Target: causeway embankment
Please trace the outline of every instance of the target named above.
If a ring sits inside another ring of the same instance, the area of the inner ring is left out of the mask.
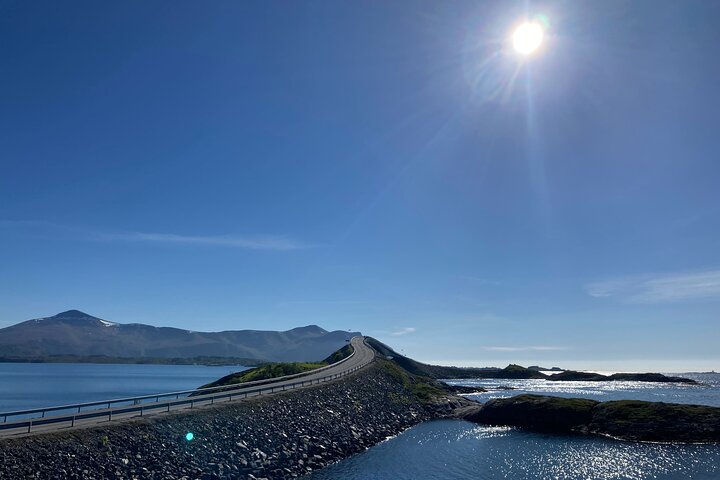
[[[364,450],[422,421],[450,416],[471,403],[463,398],[450,395],[421,400],[425,392],[411,387],[390,362],[379,360],[362,370],[341,380],[276,395],[214,405],[193,411],[179,411],[120,423],[0,440],[0,478],[17,479],[189,479],[254,478],[280,479],[295,478]],[[185,439],[188,432],[193,434],[193,440]]]

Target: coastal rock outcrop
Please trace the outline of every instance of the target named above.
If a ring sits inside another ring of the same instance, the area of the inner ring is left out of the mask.
[[[587,429],[591,432],[628,440],[663,442],[720,442],[720,408],[706,406],[626,400],[603,402],[593,408],[592,417]]]
[[[478,423],[498,425],[508,425],[526,428],[530,430],[557,433],[565,433],[575,431],[590,423],[592,416],[592,410],[599,402],[586,399],[568,399],[549,396],[519,395],[508,398],[491,400],[486,403],[476,412],[466,417],[467,419]]]
[[[625,440],[663,442],[720,442],[720,408],[707,406],[638,401],[615,401],[601,402],[585,399],[532,395],[526,394],[503,399],[491,400],[475,411],[469,412],[464,418],[478,423],[496,425],[509,425],[536,431],[556,433],[591,433]]]
[[[700,383],[694,380],[688,378],[672,376],[668,376],[658,373],[618,373],[611,375],[607,375],[591,372],[582,372],[569,370],[546,377],[548,381],[638,381],[660,383],[681,383],[691,385],[700,385]]]

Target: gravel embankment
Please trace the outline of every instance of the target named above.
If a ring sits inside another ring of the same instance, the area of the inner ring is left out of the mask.
[[[251,401],[222,404],[200,410],[180,412],[118,424],[0,441],[0,478],[15,479],[35,478],[50,479],[176,479],[261,478],[276,479],[295,478],[361,451],[422,421],[450,414],[455,401],[431,408],[424,406],[378,363],[339,382]],[[194,440],[185,441],[186,432],[193,432]]]

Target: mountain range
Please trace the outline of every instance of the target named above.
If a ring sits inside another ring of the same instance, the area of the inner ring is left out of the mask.
[[[58,355],[152,358],[232,357],[270,361],[313,361],[325,358],[346,344],[347,340],[361,333],[344,331],[327,331],[316,325],[301,327],[285,331],[233,330],[217,332],[199,332],[170,327],[157,327],[138,323],[124,324],[104,320],[77,310],[70,310],[53,316],[29,320],[0,330],[0,357],[37,359],[42,357]]]

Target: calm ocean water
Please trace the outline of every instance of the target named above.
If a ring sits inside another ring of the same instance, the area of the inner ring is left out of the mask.
[[[157,365],[74,364],[0,363],[0,411],[17,410],[119,398],[165,392],[193,389],[233,372],[247,369],[239,366]]]
[[[599,480],[619,479],[642,480],[720,479],[720,445],[667,445],[630,443],[591,437],[542,435],[503,427],[485,427],[462,421],[447,420],[421,424],[365,452],[308,476],[307,480],[416,480],[427,479],[460,480],[518,479]],[[0,364],[0,410],[12,410],[189,389],[197,387],[244,367],[227,367],[148,365],[40,364]],[[702,387],[634,382],[549,382],[538,380],[465,380],[450,383],[496,388],[508,385],[516,390],[497,390],[472,396],[480,401],[527,392],[603,400],[630,399],[703,404],[720,406],[720,374],[687,375],[710,385]]]
[[[457,420],[445,420],[421,424],[360,454],[308,476],[306,480],[415,480],[428,479],[451,480],[529,479],[594,480],[627,479],[632,480],[654,479],[659,480],[720,479],[720,445],[668,445],[621,442],[592,437],[544,435],[503,427],[488,427]],[[701,387],[635,382],[548,382],[539,380],[466,380],[451,383],[490,387],[511,386],[518,389],[510,391],[495,391],[473,396],[481,401],[525,392],[560,396],[591,398],[600,400],[635,399],[720,406],[720,374],[708,375],[685,375],[707,383],[708,387]]]

